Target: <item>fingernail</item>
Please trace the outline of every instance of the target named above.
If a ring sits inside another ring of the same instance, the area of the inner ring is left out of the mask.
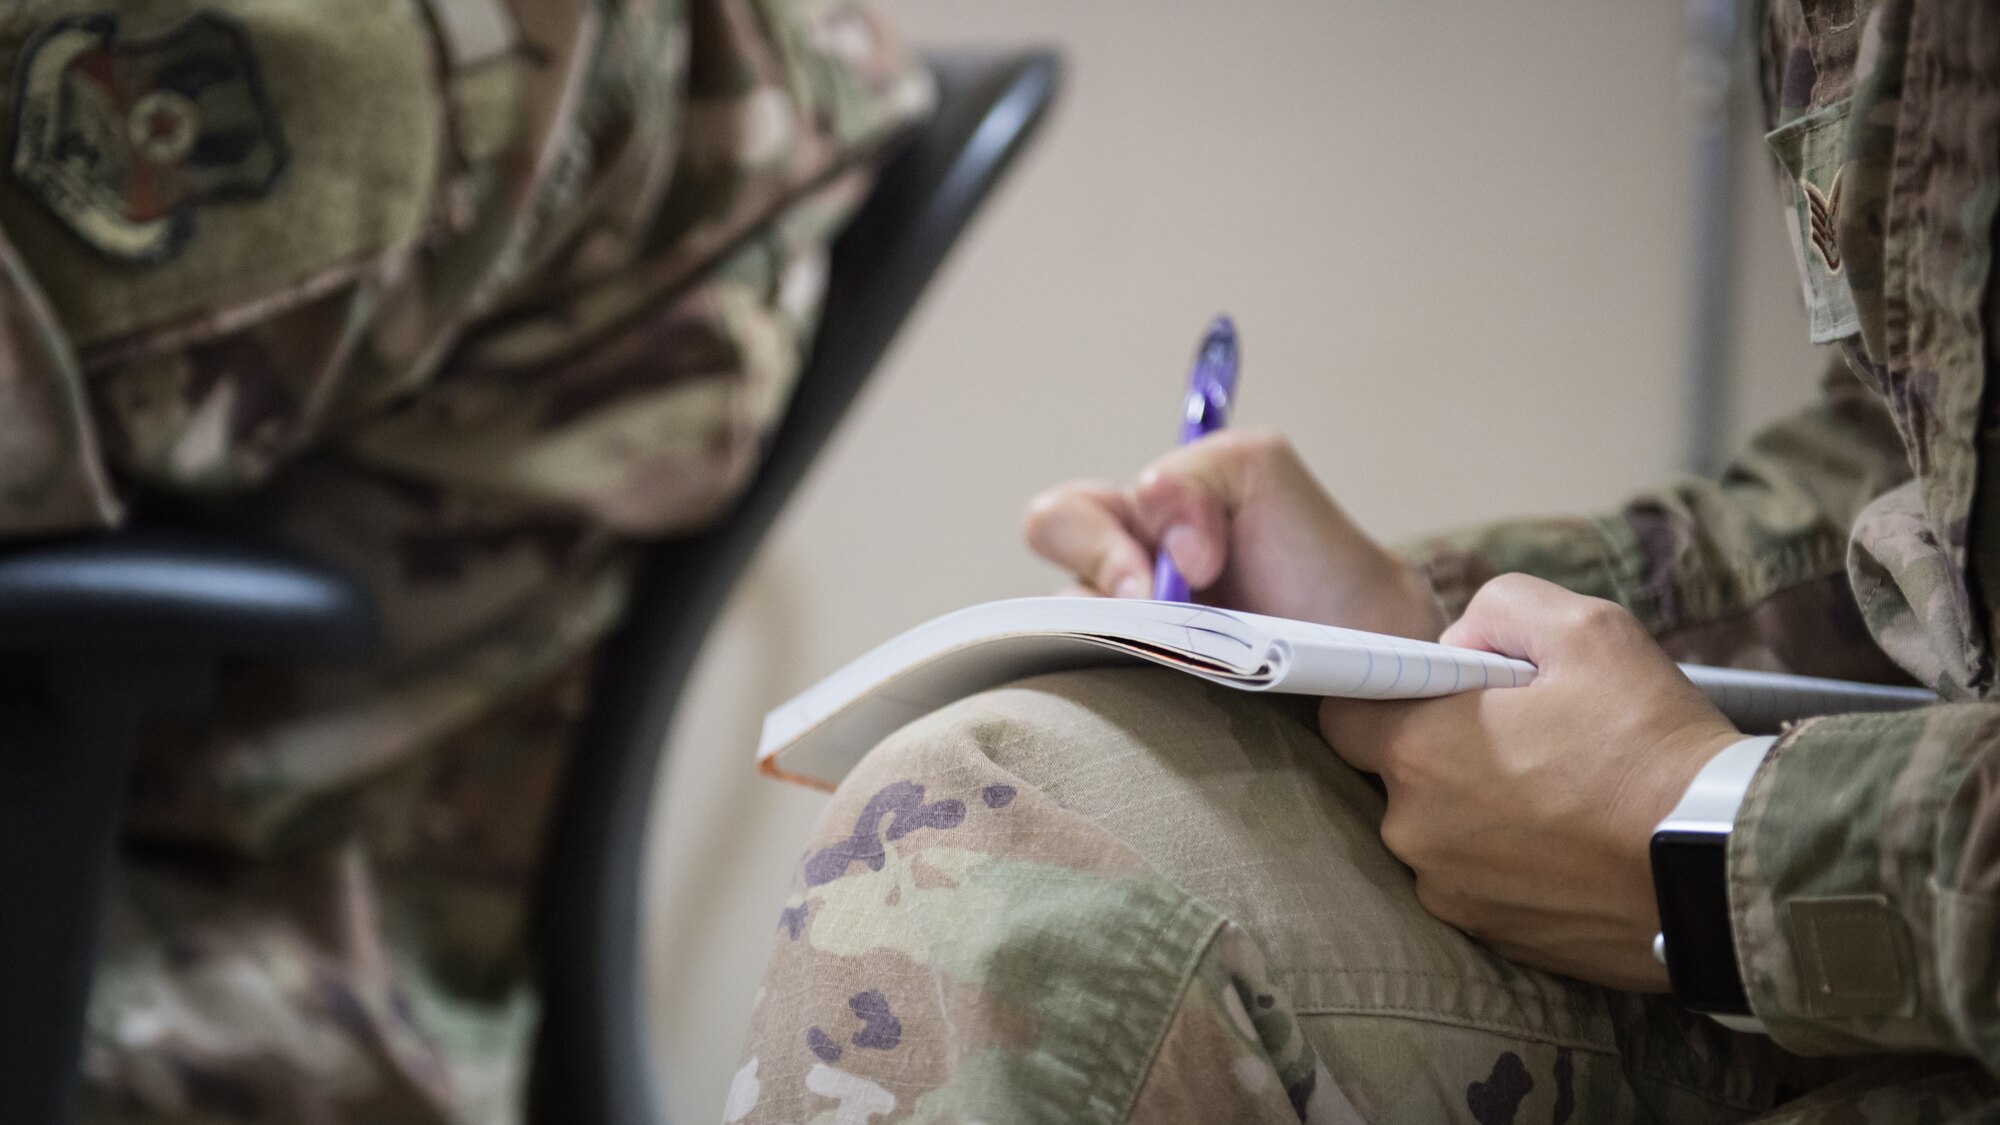
[[[1162,535],[1161,547],[1183,572],[1200,569],[1199,565],[1203,560],[1203,546],[1200,538],[1191,526],[1183,524],[1175,524]]]
[[[1139,577],[1129,575],[1117,582],[1113,592],[1115,597],[1122,599],[1139,599],[1147,596],[1146,587]]]

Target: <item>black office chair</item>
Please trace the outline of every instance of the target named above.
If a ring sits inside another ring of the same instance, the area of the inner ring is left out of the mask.
[[[640,879],[653,781],[674,709],[705,636],[769,527],[852,402],[954,241],[1040,123],[1059,85],[1060,61],[1048,51],[930,55],[941,93],[938,112],[909,136],[833,253],[828,297],[813,355],[756,476],[727,516],[705,534],[655,545],[644,562],[628,618],[607,643],[589,719],[560,791],[533,906],[532,948],[544,1009],[531,1075],[531,1122],[654,1125],[662,1121],[647,1046],[640,953]],[[118,819],[138,726],[150,713],[202,705],[219,660],[361,660],[373,649],[378,631],[368,593],[354,580],[277,545],[204,530],[151,527],[0,552],[0,1123],[60,1123],[70,1115],[101,907],[114,869]]]

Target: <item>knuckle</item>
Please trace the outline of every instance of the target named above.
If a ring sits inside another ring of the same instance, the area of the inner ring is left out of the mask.
[[[1421,791],[1431,782],[1431,763],[1421,731],[1412,731],[1411,712],[1408,707],[1397,707],[1395,711],[1383,718],[1375,733],[1381,749],[1383,775],[1391,783],[1404,790]]]
[[[1477,939],[1483,936],[1486,930],[1467,896],[1447,879],[1434,876],[1418,878],[1415,889],[1419,904],[1426,912]]]
[[[1421,870],[1428,857],[1428,848],[1423,834],[1412,827],[1404,817],[1385,816],[1379,831],[1380,837],[1387,850],[1400,861],[1414,869]]]
[[[1533,579],[1524,574],[1509,571],[1489,579],[1476,590],[1468,606],[1478,605],[1483,609],[1492,608],[1495,603],[1504,603],[1517,599],[1532,587]]]
[[[1325,697],[1318,704],[1317,722],[1322,735],[1330,744],[1338,746],[1346,742],[1347,720],[1351,705],[1349,701],[1340,697]]]
[[[1032,497],[1026,506],[1023,517],[1024,525],[1031,535],[1038,530],[1045,530],[1049,522],[1059,514],[1073,495],[1072,487],[1068,484],[1060,484],[1043,490]]]
[[[1029,544],[1039,546],[1047,537],[1052,516],[1052,509],[1045,496],[1039,495],[1028,503],[1021,520],[1021,529],[1023,537]]]
[[[1100,544],[1093,548],[1091,557],[1080,564],[1081,573],[1097,588],[1107,593],[1113,593],[1119,581],[1129,570],[1129,566],[1118,549],[1109,544]]]
[[[1420,905],[1428,914],[1446,921],[1451,921],[1452,896],[1443,891],[1437,879],[1419,876],[1415,883],[1415,894]]]
[[[1424,781],[1424,773],[1420,764],[1395,741],[1388,741],[1384,747],[1381,763],[1381,772],[1386,782],[1404,790],[1420,788]]]
[[[1571,612],[1570,624],[1572,628],[1587,635],[1603,637],[1616,636],[1632,626],[1634,622],[1629,612],[1616,603],[1604,599],[1594,598],[1582,598]]]

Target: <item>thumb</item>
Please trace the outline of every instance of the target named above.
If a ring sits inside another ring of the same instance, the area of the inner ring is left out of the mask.
[[[1526,574],[1510,573],[1491,579],[1476,592],[1463,615],[1444,632],[1439,643],[1497,653],[1543,666],[1561,659],[1571,638],[1597,635],[1618,623],[1611,619],[1630,616],[1617,604],[1570,591],[1553,583]]]

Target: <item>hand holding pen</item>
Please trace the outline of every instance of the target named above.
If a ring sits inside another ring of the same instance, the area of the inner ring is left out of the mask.
[[[1219,317],[1201,343],[1182,403],[1182,444],[1149,464],[1129,486],[1082,480],[1056,485],[1030,502],[1025,531],[1031,548],[1072,575],[1074,593],[1133,598],[1153,596],[1156,580],[1173,574],[1186,583],[1156,591],[1178,601],[1198,599],[1205,604],[1433,640],[1446,623],[1427,583],[1409,562],[1370,538],[1336,505],[1283,435],[1258,428],[1223,428],[1236,389],[1236,334],[1228,319]]]
[[[1183,403],[1180,443],[1184,447],[1226,426],[1233,406],[1238,374],[1238,349],[1236,328],[1228,315],[1218,315],[1211,323],[1198,350]],[[1154,600],[1189,601],[1192,595],[1187,581],[1164,548],[1157,553],[1152,594]]]

